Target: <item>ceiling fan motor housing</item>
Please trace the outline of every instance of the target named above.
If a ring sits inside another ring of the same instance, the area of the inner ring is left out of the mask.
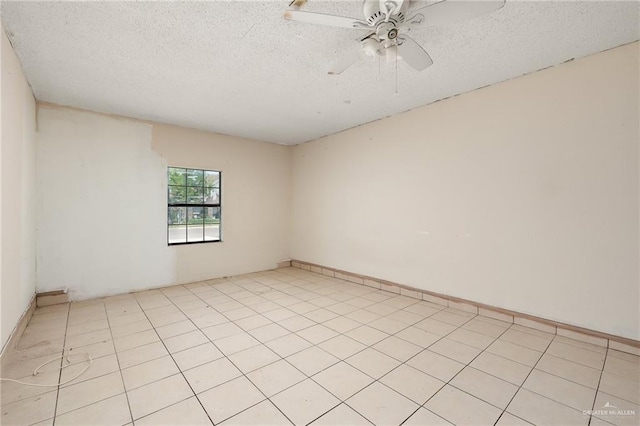
[[[384,21],[386,15],[384,10],[381,10],[380,0],[364,0],[364,16],[367,23],[371,26],[376,26],[379,22]],[[386,0],[385,3],[389,3],[395,5],[402,3],[398,13],[390,16],[390,20],[397,24],[404,22],[409,2],[409,0]]]

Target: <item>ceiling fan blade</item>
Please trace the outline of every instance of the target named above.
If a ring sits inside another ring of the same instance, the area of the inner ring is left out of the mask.
[[[332,67],[328,74],[333,75],[339,75],[351,66],[356,62],[357,62],[361,55],[361,48],[359,45],[358,47],[347,51],[348,52],[343,53],[336,63]]]
[[[421,71],[432,65],[433,61],[426,51],[414,40],[407,36],[403,36],[402,43],[398,45],[399,56],[410,66],[416,70]]]
[[[287,10],[284,15],[284,19],[300,22],[337,27],[358,29],[369,28],[369,26],[366,22],[351,18],[326,14],[295,10]]]
[[[435,26],[439,26],[446,25],[471,18],[497,10],[504,6],[506,0],[445,0],[415,9],[411,11],[412,14],[419,11],[425,16],[422,25]]]

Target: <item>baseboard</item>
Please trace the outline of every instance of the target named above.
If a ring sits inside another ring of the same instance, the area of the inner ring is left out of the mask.
[[[37,307],[49,306],[57,304],[68,303],[69,299],[68,294],[66,290],[55,290],[57,291],[52,291],[40,293],[36,294],[36,303]]]
[[[277,268],[283,268],[290,267],[291,265],[291,260],[284,260],[277,263]]]
[[[14,328],[9,338],[4,346],[0,355],[0,368],[3,369],[9,358],[9,355],[16,347],[36,308],[36,295],[34,294],[27,308]]]
[[[501,308],[451,296],[424,290],[380,279],[294,259],[290,262],[292,267],[332,277],[402,295],[419,299],[500,320],[513,323],[604,347],[606,347],[624,352],[640,355],[640,341],[597,331]]]

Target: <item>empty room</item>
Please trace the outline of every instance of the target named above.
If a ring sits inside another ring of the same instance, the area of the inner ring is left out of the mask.
[[[0,178],[0,397],[1,425],[568,425],[600,426],[640,424],[640,3],[636,1],[424,0],[68,1],[1,1]]]

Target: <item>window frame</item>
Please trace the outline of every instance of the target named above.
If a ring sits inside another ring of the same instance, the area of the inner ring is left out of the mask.
[[[186,167],[172,166],[168,166],[167,169],[167,220],[166,218],[167,242],[168,246],[213,243],[219,243],[223,241],[222,228],[223,217],[222,208],[222,171],[218,170],[200,169]],[[177,207],[184,208],[187,213],[189,208],[217,208],[219,213],[218,226],[218,239],[212,240],[205,240],[205,224],[203,221],[203,240],[197,241],[188,241],[189,230],[188,217],[185,223],[185,241],[177,242],[171,242],[169,238],[170,216],[170,209]],[[207,186],[204,178],[205,172],[217,173],[218,177],[218,185],[217,183],[218,196],[217,203],[213,204],[205,204],[203,197],[202,203],[188,203],[188,188],[201,188],[204,196],[204,192],[205,188],[217,188],[214,186]],[[170,169],[181,169],[185,170],[185,181],[184,186],[180,185],[172,185],[169,177]],[[171,203],[171,187],[180,187],[184,188],[185,197],[183,203]],[[190,186],[188,178],[190,171],[199,172],[203,174],[202,187]]]

